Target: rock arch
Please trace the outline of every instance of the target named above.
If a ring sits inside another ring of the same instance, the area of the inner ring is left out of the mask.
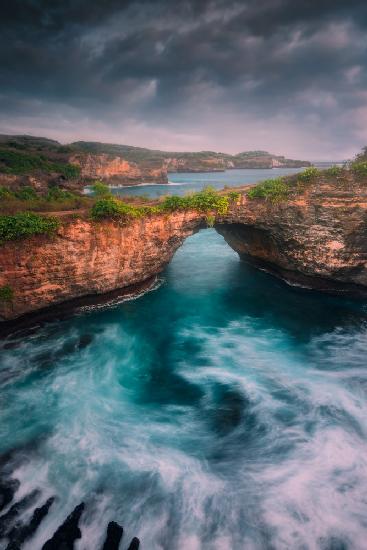
[[[180,211],[153,215],[122,225],[113,221],[94,223],[88,220],[76,219],[65,221],[55,237],[38,236],[22,242],[9,242],[0,248],[0,286],[9,284],[14,292],[13,302],[0,304],[0,315],[3,320],[15,319],[25,314],[83,297],[100,295],[116,290],[130,292],[137,286],[146,284],[163,269],[186,238],[206,225],[205,214],[195,211]],[[317,182],[289,200],[276,203],[260,200],[250,200],[244,192],[227,214],[216,218],[215,228],[242,258],[249,259],[258,266],[266,269],[290,282],[319,290],[367,295],[367,190],[355,182],[346,189],[335,183]]]

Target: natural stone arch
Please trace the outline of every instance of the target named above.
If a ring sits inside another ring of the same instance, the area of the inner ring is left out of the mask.
[[[0,251],[0,286],[9,284],[15,293],[12,303],[0,303],[0,316],[4,319],[13,319],[25,314],[77,298],[99,295],[121,289],[126,291],[146,282],[160,273],[186,238],[206,225],[206,214],[195,211],[177,211],[156,214],[122,224],[114,221],[94,222],[84,219],[65,221],[54,237],[40,236],[23,241],[3,244]],[[241,256],[291,282],[320,290],[365,295],[367,291],[367,190],[356,182],[350,182],[348,189],[326,181],[318,181],[290,199],[276,203],[259,199],[251,200],[244,193],[225,215],[216,218],[215,228]]]

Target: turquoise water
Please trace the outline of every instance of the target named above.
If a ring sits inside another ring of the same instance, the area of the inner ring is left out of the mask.
[[[151,197],[159,197],[168,194],[175,194],[182,195],[186,193],[199,191],[204,187],[209,185],[217,189],[221,189],[225,186],[234,187],[254,183],[269,178],[273,178],[296,173],[302,171],[301,169],[279,168],[272,169],[235,169],[222,172],[194,173],[169,173],[169,184],[160,185],[156,184],[125,187],[115,187],[113,191],[117,194],[122,196],[131,195],[147,195]]]
[[[142,550],[364,549],[367,535],[367,371],[366,366],[367,304],[294,289],[242,262],[214,229],[206,229],[187,239],[162,276],[160,287],[139,298],[109,307],[82,310],[65,320],[53,321],[2,341],[0,356],[0,453],[14,450],[7,469],[20,483],[17,499],[35,488],[41,489],[40,503],[53,494],[59,497],[36,534],[23,548],[37,550],[82,499],[87,506],[81,522],[82,538],[75,548],[89,550],[99,549],[109,520],[119,521],[125,529],[123,550],[132,536],[140,536]],[[25,522],[30,515],[29,509],[21,516]]]

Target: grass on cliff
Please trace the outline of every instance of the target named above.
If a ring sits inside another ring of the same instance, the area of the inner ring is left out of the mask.
[[[7,241],[11,241],[42,234],[50,235],[56,231],[60,224],[56,218],[52,217],[47,217],[31,212],[23,212],[13,215],[0,215],[0,245]]]
[[[44,155],[40,154],[40,155],[0,148],[0,173],[19,175],[29,174],[36,171],[42,171],[48,174],[53,173],[57,173],[62,175],[68,179],[76,178],[80,176],[80,167],[69,163],[55,162],[48,160]]]
[[[276,203],[287,200],[292,193],[299,193],[309,184],[326,179],[336,179],[339,183],[347,178],[348,174],[352,174],[355,176],[358,174],[367,176],[367,162],[365,172],[361,162],[357,164],[353,163],[349,171],[345,167],[333,166],[324,170],[320,170],[315,167],[311,167],[307,168],[302,172],[289,176],[265,180],[256,185],[248,191],[247,196],[251,199],[263,199],[272,203]]]
[[[25,186],[17,190],[12,190],[0,185],[0,214],[5,214],[12,215],[17,213],[26,211],[45,212],[52,212],[65,211],[88,208],[95,202],[89,197],[68,191],[55,186],[50,187],[45,193],[39,194],[31,186]]]
[[[268,179],[258,184],[248,191],[247,196],[251,199],[264,199],[269,201],[273,203],[281,201],[287,199],[290,193],[290,188],[287,182],[282,178],[276,178],[274,179]]]
[[[239,194],[235,192],[229,193],[225,195],[220,194],[210,187],[208,187],[199,192],[184,196],[178,196],[174,195],[164,197],[162,201],[153,206],[136,206],[128,204],[110,195],[97,199],[91,210],[91,215],[94,220],[109,219],[107,218],[118,219],[138,218],[148,215],[157,213],[190,210],[196,210],[203,213],[210,212],[214,212],[219,215],[227,214],[230,202],[238,199]]]

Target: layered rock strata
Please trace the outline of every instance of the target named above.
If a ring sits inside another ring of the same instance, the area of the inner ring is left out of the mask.
[[[13,292],[12,302],[0,302],[1,319],[12,319],[33,311],[87,295],[97,295],[143,283],[161,272],[186,238],[206,225],[205,214],[194,211],[187,211],[155,215],[132,221],[125,226],[113,221],[95,222],[83,219],[71,219],[64,222],[54,237],[34,237],[25,241],[9,242],[0,246],[0,287],[9,285]],[[245,191],[225,216],[217,218],[215,227],[223,235],[230,246],[244,258],[292,283],[319,290],[363,295],[367,295],[367,186],[354,181],[325,181],[321,179],[299,191],[287,200],[274,203],[262,199],[250,200]]]

